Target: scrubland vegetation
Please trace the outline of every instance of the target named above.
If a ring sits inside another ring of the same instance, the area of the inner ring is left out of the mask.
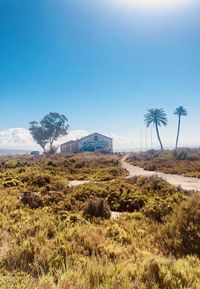
[[[151,150],[146,152],[140,153],[134,153],[129,156],[127,160],[132,164],[138,166],[142,167],[146,170],[153,171],[158,171],[171,174],[175,174],[182,175],[190,177],[195,177],[200,178],[200,149],[178,149],[176,152],[167,150],[165,151],[161,151]]]
[[[119,161],[117,157],[102,156],[101,154],[89,154],[85,153],[80,155],[68,155],[67,157],[63,155],[56,155],[49,157],[42,156],[37,158],[27,157],[18,157],[0,158],[0,168],[1,184],[5,187],[13,187],[18,186],[35,189],[49,185],[49,187],[54,186],[65,186],[68,181],[73,180],[86,180],[105,181],[114,179],[126,175],[125,171],[121,169]]]
[[[175,188],[163,180],[153,177],[149,178],[139,177],[128,179],[124,178],[127,174],[120,166],[119,160],[114,156],[84,155],[44,157],[34,159],[28,158],[1,158],[0,163],[1,173],[0,194],[0,289],[139,289],[200,289],[200,197],[198,193],[191,195],[180,188]],[[75,179],[86,179],[92,182],[76,187],[68,187],[68,182]],[[119,218],[111,219],[111,210],[122,213]]]

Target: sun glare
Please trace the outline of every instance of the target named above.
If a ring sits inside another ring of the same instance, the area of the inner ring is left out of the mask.
[[[152,9],[165,8],[172,7],[185,4],[189,2],[189,0],[112,0],[117,4],[119,4],[124,6],[141,8]]]

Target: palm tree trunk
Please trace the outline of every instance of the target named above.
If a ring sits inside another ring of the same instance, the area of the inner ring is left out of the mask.
[[[158,139],[160,144],[161,150],[163,150],[163,146],[161,140],[159,132],[158,126],[156,123],[156,131]]]
[[[180,132],[181,118],[179,115],[178,126],[178,128],[176,141],[175,152],[177,150],[178,146],[178,144]]]

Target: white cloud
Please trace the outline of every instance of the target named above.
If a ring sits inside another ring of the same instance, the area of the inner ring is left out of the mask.
[[[22,128],[11,128],[11,129],[0,131],[0,148],[3,149],[23,149],[21,150],[27,149],[29,150],[40,149],[40,148],[34,141],[28,129]],[[112,135],[107,135],[113,138],[114,149],[117,150],[130,149],[134,147],[134,142],[131,140],[125,137],[114,134],[110,134]],[[55,143],[58,145],[67,141],[79,139],[85,136],[89,135],[89,132],[85,130],[73,130],[75,131],[70,131],[67,136],[62,137]]]
[[[9,149],[40,149],[40,148],[34,141],[28,129],[22,128],[11,128],[11,129],[0,131],[0,148]],[[76,130],[68,133],[68,135],[59,139],[57,142],[58,145],[64,142],[66,142],[70,140],[75,140],[75,139],[83,137],[89,134],[87,131],[81,130]]]
[[[89,135],[89,132],[88,132],[84,130],[73,130],[75,131],[71,131],[65,136],[60,138],[57,142],[57,144],[61,144],[71,140],[76,140],[86,136]]]
[[[28,148],[29,146],[33,146],[34,144],[32,137],[30,134],[29,130],[28,130],[24,128],[11,128],[11,129],[0,131],[0,147],[7,148],[18,148],[22,146],[23,150],[24,148]]]

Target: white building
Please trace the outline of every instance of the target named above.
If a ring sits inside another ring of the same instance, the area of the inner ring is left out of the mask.
[[[98,152],[109,153],[113,153],[113,143],[112,138],[102,135],[98,133],[94,133],[94,134],[89,135],[78,140],[74,141],[70,141],[65,143],[61,145],[61,153],[70,153],[85,152],[83,151],[90,152]]]

